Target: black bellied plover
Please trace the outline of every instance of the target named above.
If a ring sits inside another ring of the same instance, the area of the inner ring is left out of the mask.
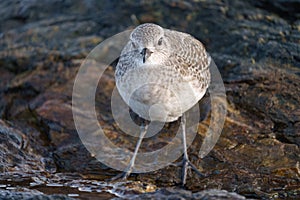
[[[122,51],[115,72],[117,88],[121,96],[131,109],[142,118],[150,121],[171,122],[181,119],[181,123],[183,134],[182,140],[184,153],[183,156],[182,184],[186,183],[187,168],[190,167],[200,175],[202,175],[194,165],[189,161],[187,152],[185,126],[186,122],[185,112],[194,106],[204,95],[210,83],[210,76],[209,67],[211,60],[202,43],[188,34],[163,28],[155,24],[147,23],[138,26],[132,32],[128,42]],[[144,122],[141,126],[140,136],[132,158],[125,172],[115,178],[127,178],[132,171],[137,153],[143,138],[147,131],[148,125]]]

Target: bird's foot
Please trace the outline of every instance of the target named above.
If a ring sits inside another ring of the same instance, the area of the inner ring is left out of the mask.
[[[121,173],[107,180],[109,182],[113,182],[118,180],[122,180],[123,181],[127,180],[127,179],[130,175],[132,171],[132,168],[129,167],[126,171],[124,171]]]
[[[206,177],[206,175],[199,171],[195,165],[191,163],[189,159],[185,158],[184,157],[181,163],[182,167],[182,172],[181,176],[182,182],[183,187],[186,183],[187,171],[189,169],[193,169],[193,171],[195,171],[198,176],[202,177]]]
[[[122,180],[123,181],[127,180],[128,176],[129,178],[130,173],[124,172],[121,173],[107,180],[109,182],[113,182],[118,180]]]

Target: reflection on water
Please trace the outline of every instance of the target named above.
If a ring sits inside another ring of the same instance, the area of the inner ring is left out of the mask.
[[[0,196],[6,191],[8,190],[12,192],[27,192],[29,191],[33,194],[40,194],[42,193],[51,195],[56,194],[61,194],[66,195],[73,198],[88,199],[111,198],[115,197],[128,198],[132,197],[132,195],[144,192],[150,192],[155,190],[155,186],[149,185],[145,185],[145,183],[137,182],[133,182],[129,181],[123,182],[110,183],[101,181],[93,180],[86,180],[82,179],[79,175],[69,174],[56,174],[52,176],[43,175],[32,177],[26,174],[6,174],[0,177],[9,176],[15,179],[0,180]]]

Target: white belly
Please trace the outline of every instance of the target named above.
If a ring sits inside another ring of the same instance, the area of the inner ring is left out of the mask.
[[[131,108],[131,109],[141,117],[148,120],[154,121],[171,122],[177,120],[181,115],[192,107],[204,96],[206,89],[201,89],[199,86],[199,81],[195,79],[187,81],[177,73],[173,71],[160,67],[160,68],[148,66],[129,71],[120,79],[116,81],[119,92],[123,99]]]

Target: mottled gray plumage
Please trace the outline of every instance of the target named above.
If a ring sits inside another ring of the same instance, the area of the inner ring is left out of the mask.
[[[116,69],[116,79],[117,87],[122,97],[129,106],[138,114],[143,118],[150,120],[164,121],[168,122],[177,120],[181,115],[197,103],[203,97],[210,82],[210,74],[209,70],[210,58],[201,42],[197,40],[189,34],[162,28],[155,24],[146,23],[139,26],[131,32],[130,39],[121,54]],[[156,104],[160,105],[158,112],[155,110],[151,117],[151,106]]]
[[[203,176],[201,173],[188,159],[185,128],[186,123],[185,112],[195,105],[204,95],[210,83],[210,76],[209,67],[211,59],[200,42],[188,34],[161,28],[160,26],[153,24],[142,24],[133,30],[130,36],[130,39],[122,51],[116,69],[116,84],[121,96],[131,109],[141,117],[148,120],[154,121],[169,122],[174,121],[181,117],[183,153],[182,185],[186,183],[187,170],[190,166],[198,175]],[[133,168],[138,151],[143,138],[147,132],[148,125],[144,122],[141,127],[140,136],[131,160],[125,172],[115,177],[114,179],[122,178],[126,179],[130,174]]]

